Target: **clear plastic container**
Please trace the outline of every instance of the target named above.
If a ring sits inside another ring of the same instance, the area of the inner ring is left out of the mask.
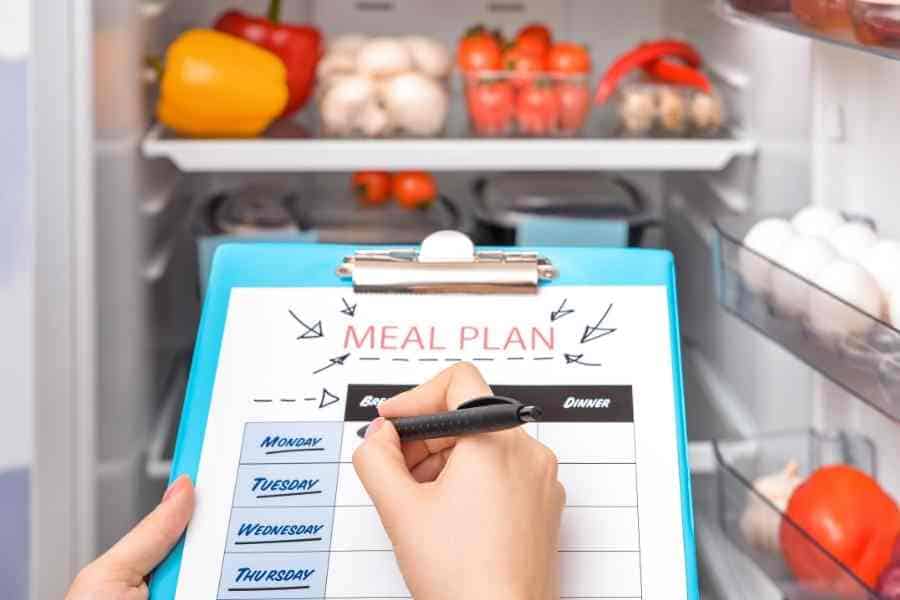
[[[796,17],[805,24],[822,31],[829,31],[849,29],[851,25],[849,4],[853,0],[791,0],[791,10]]]
[[[483,71],[464,74],[464,94],[472,134],[481,137],[507,137],[512,136],[541,137],[562,137],[578,135],[583,129],[590,114],[592,103],[591,78],[589,74],[581,75],[538,74],[532,75],[502,71]]]
[[[789,12],[791,9],[791,0],[730,0],[731,6],[738,10],[754,13],[773,12]]]
[[[725,107],[720,95],[715,92],[708,94],[692,88],[653,83],[640,82],[622,86],[617,95],[617,111],[621,133],[628,137],[684,137],[689,136],[706,137],[718,135],[724,127],[726,116]]]
[[[861,43],[869,45],[900,48],[900,0],[854,0],[851,7],[851,16],[856,37]]]
[[[719,301],[727,310],[782,346],[835,383],[896,422],[900,422],[900,330],[833,295],[809,281],[743,245],[743,238],[760,217],[719,218],[715,224],[718,235],[717,269]],[[769,271],[768,279],[791,287],[796,295],[806,299],[805,306],[817,306],[831,314],[830,324],[843,323],[841,327],[825,331],[815,326],[807,310],[801,310],[799,315],[786,313],[767,290],[760,291],[753,282],[759,271]]]
[[[785,598],[817,600],[877,600],[877,594],[854,576],[848,568],[825,550],[754,487],[754,482],[761,478],[780,472],[790,463],[794,463],[800,476],[804,478],[820,467],[831,464],[849,464],[877,478],[875,450],[870,441],[863,437],[845,434],[821,434],[810,431],[797,431],[765,435],[745,440],[714,441],[713,446],[718,468],[718,503],[721,526],[731,541],[756,563],[759,567],[780,590]],[[823,575],[827,574],[827,582],[814,583],[796,580],[783,558],[778,543],[759,543],[769,537],[778,538],[778,529],[783,526],[788,528],[786,533],[795,552],[806,556],[808,562],[819,565]],[[762,538],[761,527],[769,534]]]

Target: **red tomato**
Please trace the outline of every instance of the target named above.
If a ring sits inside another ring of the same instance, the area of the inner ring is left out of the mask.
[[[900,530],[900,515],[896,504],[870,476],[849,466],[837,465],[820,468],[793,492],[787,508],[787,517],[868,586],[874,588],[879,575],[889,562],[893,544]],[[845,591],[854,585],[834,562],[827,559],[802,532],[783,519],[780,529],[780,542],[785,560],[797,579],[817,587],[832,590],[840,589]]]
[[[494,34],[482,28],[475,28],[466,34],[460,41],[457,48],[457,64],[462,71],[498,70],[502,67],[502,51],[501,43]]]
[[[583,46],[578,44],[567,42],[559,42],[551,47],[547,58],[548,68],[551,72],[570,74],[585,74],[591,72],[591,59],[587,49]]]
[[[538,136],[549,135],[557,129],[560,115],[560,103],[558,95],[551,82],[539,80],[529,84],[519,92],[516,107],[516,114],[518,126],[522,133]]]
[[[391,176],[388,172],[372,171],[363,171],[352,174],[351,182],[352,188],[356,197],[361,203],[369,205],[377,205],[385,203],[390,197],[391,189]]]
[[[560,130],[569,133],[574,133],[584,124],[590,109],[590,93],[587,85],[583,83],[563,81],[557,85],[557,92],[559,96],[560,108]]]
[[[516,74],[512,79],[517,86],[521,86],[533,80],[534,76],[546,70],[546,60],[544,56],[527,52],[517,45],[514,45],[507,48],[503,54],[503,68]]]
[[[517,34],[515,42],[523,51],[541,56],[546,56],[549,51],[552,41],[550,31],[545,26],[538,24],[533,24],[522,28]]]
[[[428,173],[420,171],[399,172],[393,176],[393,195],[398,204],[406,208],[425,208],[437,199],[438,192],[437,185],[433,177]]]
[[[515,113],[515,92],[512,84],[505,80],[487,81],[471,83],[466,90],[466,95],[469,114],[475,131],[482,135],[502,135],[508,132]]]
[[[548,27],[539,23],[532,23],[521,28],[517,33],[517,40],[526,37],[542,40],[549,46],[552,42],[552,35]]]

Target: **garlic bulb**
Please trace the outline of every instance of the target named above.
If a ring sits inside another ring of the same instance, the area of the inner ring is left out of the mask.
[[[448,110],[448,100],[444,89],[432,79],[417,73],[411,72],[401,74],[390,79],[384,89],[383,98],[391,121],[405,131],[414,135],[431,136],[438,134],[443,128]]]
[[[781,523],[781,515],[785,510],[793,492],[803,482],[798,473],[799,467],[795,461],[790,461],[781,472],[762,477],[754,481],[753,486],[757,493],[748,492],[747,504],[740,520],[740,528],[745,541],[755,549],[776,555],[780,554],[779,532]],[[781,512],[776,512],[761,499],[759,494],[770,502]]]
[[[385,37],[376,37],[366,42],[359,50],[356,57],[356,66],[359,72],[374,77],[384,77],[410,70],[413,66],[412,57],[406,45],[397,38]]]
[[[411,55],[414,67],[423,74],[436,79],[440,79],[449,75],[452,65],[450,53],[444,44],[430,37],[418,35],[406,36],[404,41]]]

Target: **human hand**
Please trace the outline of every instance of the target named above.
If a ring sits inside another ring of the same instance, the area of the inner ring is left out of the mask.
[[[492,433],[401,443],[394,426],[381,417],[370,424],[365,442],[354,452],[353,463],[364,486],[371,497],[392,542],[401,572],[412,595],[418,600],[457,600],[461,598],[501,598],[515,600],[547,600],[559,598],[558,552],[560,519],[566,493],[557,478],[557,458],[549,449],[526,434],[521,428]],[[427,383],[384,402],[379,408],[380,417],[412,416],[450,410],[473,398],[492,394],[477,368],[464,362],[444,371]]]
[[[194,489],[188,477],[182,476],[171,485],[159,505],[133,529],[104,554],[83,569],[76,578],[66,595],[65,600],[147,600],[149,593],[145,578],[166,556],[179,540],[191,517],[195,503]]]

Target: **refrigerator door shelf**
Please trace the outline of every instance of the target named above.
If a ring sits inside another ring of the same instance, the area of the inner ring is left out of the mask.
[[[895,422],[900,423],[900,330],[833,295],[824,289],[744,246],[741,240],[759,218],[735,217],[716,220],[718,234],[716,264],[719,301],[725,309],[779,344],[826,377]],[[760,289],[759,276],[784,288],[789,287],[795,302],[778,301],[768,289]]]

